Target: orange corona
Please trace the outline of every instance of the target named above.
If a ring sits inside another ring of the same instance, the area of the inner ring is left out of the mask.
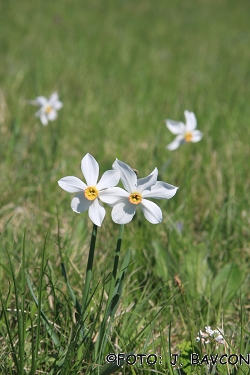
[[[93,200],[97,198],[98,196],[98,190],[94,187],[87,187],[84,192],[85,197],[89,200]]]
[[[187,132],[185,135],[185,140],[186,142],[190,142],[192,140],[192,136],[193,137],[191,132]]]
[[[53,109],[51,105],[47,105],[45,111],[48,115],[52,110]]]
[[[136,205],[140,203],[141,203],[142,199],[142,197],[140,193],[134,192],[136,193],[131,193],[129,197],[130,204],[131,203]]]

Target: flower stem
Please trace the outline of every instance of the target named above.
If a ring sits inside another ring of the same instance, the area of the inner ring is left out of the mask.
[[[82,311],[83,313],[86,307],[89,294],[90,285],[92,277],[92,272],[94,256],[95,246],[97,234],[97,227],[94,223],[93,225],[92,235],[91,238],[90,247],[88,259],[86,274],[85,282],[83,290],[82,309]]]
[[[122,240],[124,229],[124,225],[120,225],[119,228],[119,233],[117,243],[116,249],[114,262],[112,275],[112,279],[115,282],[117,274],[118,265],[119,261],[120,250],[121,248]]]
[[[112,299],[114,296],[114,291],[116,280],[118,266],[119,260],[120,252],[122,241],[123,234],[124,230],[124,225],[120,225],[119,228],[119,232],[118,237],[115,254],[114,262],[113,266],[112,277],[110,283],[107,306],[109,308],[110,303]]]

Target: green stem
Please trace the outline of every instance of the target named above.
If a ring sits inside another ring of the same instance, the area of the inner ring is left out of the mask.
[[[112,299],[114,296],[114,291],[116,280],[118,266],[119,260],[120,252],[122,241],[123,234],[124,230],[124,225],[120,225],[119,227],[119,231],[116,249],[115,254],[114,262],[113,266],[112,277],[110,282],[110,286],[109,290],[107,306],[106,311],[106,314],[108,310]]]
[[[114,262],[112,274],[112,277],[110,285],[109,299],[111,300],[113,297],[113,293],[115,285],[117,273],[118,266],[119,260],[120,252],[122,241],[123,234],[124,230],[124,225],[120,225],[119,228],[119,232],[116,249]]]
[[[97,227],[94,223],[92,233],[90,247],[88,259],[86,274],[85,282],[83,290],[82,310],[83,313],[86,307],[89,294],[90,285],[92,277],[92,272],[94,256],[95,246],[97,234]]]

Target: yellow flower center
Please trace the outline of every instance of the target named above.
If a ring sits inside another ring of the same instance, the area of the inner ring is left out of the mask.
[[[47,105],[45,109],[45,111],[48,115],[50,113],[52,109],[53,109],[51,105]]]
[[[193,136],[191,132],[186,132],[185,136],[185,140],[186,142],[190,142],[191,141]]]
[[[142,197],[140,193],[134,192],[136,193],[131,193],[129,197],[130,204],[131,203],[136,205],[140,203],[141,203],[142,199]]]
[[[89,200],[93,200],[97,198],[98,196],[98,190],[94,187],[87,187],[84,192],[85,197]]]

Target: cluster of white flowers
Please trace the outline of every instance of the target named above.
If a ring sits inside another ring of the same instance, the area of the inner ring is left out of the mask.
[[[102,201],[112,207],[112,211],[111,215],[114,222],[118,224],[126,224],[130,222],[135,214],[138,206],[140,207],[146,219],[152,224],[156,224],[162,222],[162,211],[158,206],[146,198],[163,199],[171,199],[176,193],[178,188],[162,181],[157,181],[158,171],[156,167],[151,174],[144,178],[137,179],[137,175],[131,167],[117,159],[113,164],[113,170],[106,171],[98,183],[99,169],[99,165],[93,156],[88,153],[83,158],[81,162],[81,169],[86,182],[85,183],[75,176],[68,176],[63,178],[58,181],[59,186],[66,191],[70,193],[78,193],[72,200],[71,205],[72,210],[77,213],[81,213],[88,210],[89,217],[95,225],[100,226],[105,216],[105,210],[102,204]],[[125,190],[119,187],[115,187],[118,183],[121,180]]]
[[[202,343],[207,344],[214,341],[218,344],[224,344],[223,330],[218,328],[214,330],[210,327],[212,326],[205,326],[205,333],[200,330],[199,332],[199,336],[195,338],[197,342],[201,341]]]

